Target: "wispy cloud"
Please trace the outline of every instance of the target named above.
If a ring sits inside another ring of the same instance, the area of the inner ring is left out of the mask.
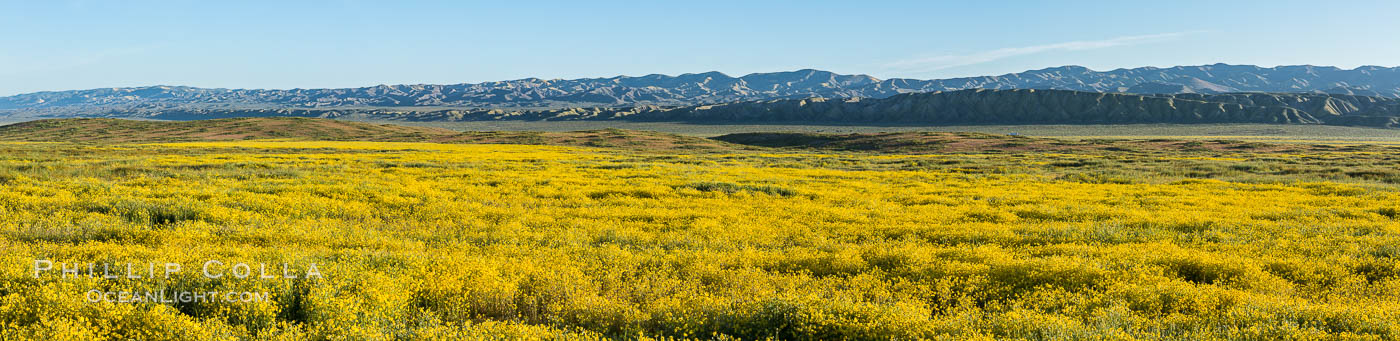
[[[885,64],[884,68],[909,72],[928,72],[963,66],[980,64],[1012,57],[1056,51],[1078,51],[1099,49],[1171,40],[1199,32],[1199,31],[1180,32],[1117,37],[1109,39],[1093,41],[1075,41],[1032,46],[1003,48],[959,55],[942,55],[901,60]]]

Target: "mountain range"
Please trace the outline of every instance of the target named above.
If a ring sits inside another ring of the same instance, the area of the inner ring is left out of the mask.
[[[152,109],[221,107],[228,108],[313,108],[430,106],[472,108],[562,108],[635,106],[644,105],[677,106],[817,97],[826,98],[885,98],[901,94],[976,89],[1036,89],[1157,95],[1164,94],[1215,94],[1249,92],[1335,94],[1400,98],[1400,67],[1363,66],[1353,69],[1309,65],[1268,67],[1218,64],[1162,68],[1150,67],[1096,71],[1077,66],[1065,66],[1003,75],[930,80],[896,78],[883,80],[865,75],[845,75],[810,69],[786,72],[758,73],[735,77],[717,72],[693,73],[671,76],[657,74],[635,77],[588,78],[568,80],[531,78],[507,81],[445,85],[386,85],[358,88],[270,90],[248,89],[218,89],[177,86],[159,86],[42,92],[0,97],[0,108],[23,113],[86,111],[96,108]]]
[[[1125,123],[1247,123],[1343,125],[1400,128],[1400,98],[1329,94],[1250,93],[1149,95],[1037,89],[969,89],[963,90],[899,94],[884,98],[813,98],[750,101],[671,107],[662,106],[590,107],[538,109],[468,108],[278,108],[261,109],[183,108],[152,110],[113,109],[108,111],[86,113],[84,117],[100,117],[187,120],[244,117],[306,117],[420,121],[483,121],[516,120],[554,121],[585,120],[659,121],[727,123],[941,124],[1086,124]]]

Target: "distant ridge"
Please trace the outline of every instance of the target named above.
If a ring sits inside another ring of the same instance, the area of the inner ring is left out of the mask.
[[[1002,75],[932,80],[894,78],[883,80],[864,75],[845,75],[810,69],[786,72],[758,73],[735,77],[717,72],[693,73],[670,76],[657,74],[635,77],[590,78],[567,80],[524,79],[470,84],[436,85],[383,85],[363,88],[275,90],[213,89],[176,86],[160,86],[41,92],[0,98],[0,109],[18,110],[15,115],[75,116],[95,108],[119,108],[125,110],[149,110],[201,108],[244,109],[297,108],[396,107],[543,108],[647,105],[676,106],[815,97],[832,98],[884,98],[905,93],[948,91],[968,89],[1046,89],[1112,93],[1161,94],[1194,93],[1209,94],[1243,92],[1340,94],[1400,98],[1400,67],[1363,66],[1350,70],[1327,66],[1283,66],[1267,68],[1249,65],[1216,64],[1162,68],[1150,67],[1096,71],[1077,66],[1064,66]]]

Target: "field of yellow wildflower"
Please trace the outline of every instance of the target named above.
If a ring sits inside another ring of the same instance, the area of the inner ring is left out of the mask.
[[[649,339],[911,340],[916,339],[1400,339],[1400,154],[1393,149],[1311,145],[1293,152],[1096,150],[1076,153],[1019,152],[919,154],[754,150],[687,152],[551,146],[408,143],[264,141],[137,144],[0,143],[0,339]],[[249,300],[146,300],[138,297],[148,293],[266,292]],[[200,270],[213,259],[215,279]],[[182,271],[166,273],[166,264],[181,264]]]

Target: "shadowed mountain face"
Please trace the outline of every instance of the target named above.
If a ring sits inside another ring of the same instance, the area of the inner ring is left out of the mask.
[[[767,121],[871,122],[943,124],[1086,124],[1109,123],[1255,123],[1359,125],[1395,128],[1400,111],[1400,100],[1392,98],[1338,95],[1286,94],[1233,94],[1213,95],[1189,94],[1158,96],[1033,89],[1001,90],[976,89],[944,92],[904,94],[881,99],[813,99],[747,102],[674,108],[660,108],[638,111],[624,118],[640,120],[681,121],[733,121],[744,122]]]
[[[0,97],[0,109],[24,109],[41,113],[50,109],[105,107],[206,107],[216,105],[312,108],[360,106],[388,107],[411,106],[443,106],[493,108],[516,107],[570,107],[652,105],[680,106],[718,103],[815,97],[834,98],[884,98],[905,93],[945,91],[968,89],[1049,89],[1102,92],[1151,94],[1257,92],[1286,93],[1327,93],[1389,97],[1400,97],[1400,68],[1365,66],[1350,70],[1313,66],[1284,66],[1269,68],[1246,65],[1214,65],[1161,68],[1151,67],[1098,71],[1072,65],[1003,75],[935,80],[897,79],[880,80],[866,75],[843,75],[817,70],[750,74],[738,78],[715,72],[671,76],[661,75],[563,80],[528,79],[470,84],[440,85],[385,85],[361,88],[268,90],[220,89],[162,86],[46,92]]]

